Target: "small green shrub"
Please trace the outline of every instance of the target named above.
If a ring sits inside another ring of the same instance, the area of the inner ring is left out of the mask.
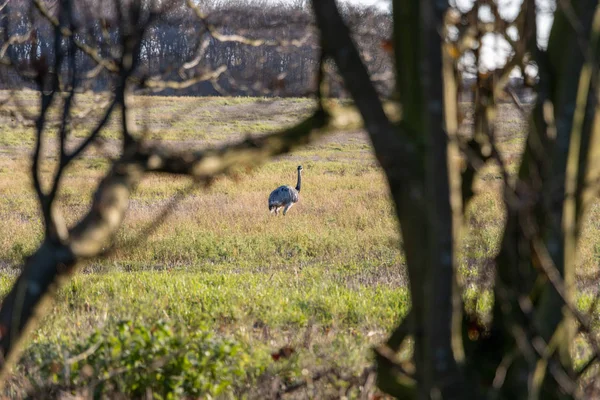
[[[178,333],[166,322],[160,321],[148,326],[128,320],[120,322],[112,329],[97,331],[83,341],[70,348],[67,342],[54,347],[48,344],[32,345],[25,359],[35,365],[42,365],[39,372],[42,381],[75,391],[85,388],[91,389],[95,397],[108,397],[112,394],[117,393],[133,398],[143,397],[150,391],[155,399],[169,399],[185,397],[202,398],[232,394],[235,387],[234,382],[245,382],[253,376],[253,368],[256,373],[260,372],[257,366],[251,366],[251,357],[239,343],[204,331]]]

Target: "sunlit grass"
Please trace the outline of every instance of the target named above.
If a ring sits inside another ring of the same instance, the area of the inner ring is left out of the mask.
[[[18,367],[11,393],[22,393],[32,361],[54,354],[70,354],[97,331],[112,332],[122,319],[148,327],[165,320],[179,336],[198,329],[241,343],[257,370],[280,373],[291,379],[302,376],[302,370],[334,365],[358,374],[371,360],[370,346],[383,340],[387,332],[405,315],[410,305],[397,222],[382,172],[377,164],[366,136],[360,132],[341,132],[250,171],[238,171],[234,176],[218,178],[209,188],[196,188],[190,179],[155,174],[147,176],[132,195],[126,220],[106,258],[86,262],[61,291],[28,345],[28,358]],[[310,99],[143,97],[134,99],[134,115],[140,133],[179,148],[202,148],[277,129],[307,115],[313,105]],[[7,292],[24,258],[36,249],[42,238],[42,225],[29,176],[29,156],[34,130],[6,124],[0,130],[0,268],[0,291]],[[475,185],[476,194],[468,208],[458,257],[465,301],[470,311],[485,317],[492,303],[493,260],[499,250],[505,214],[500,191],[501,175],[497,166],[489,165],[480,172]],[[114,156],[119,148],[118,136],[119,122],[116,116],[103,131],[105,150],[94,149],[67,169],[58,201],[67,223],[72,227],[88,209],[93,192],[111,163],[106,154]],[[599,259],[600,206],[593,204],[583,231],[578,271],[587,275],[596,272]],[[282,184],[296,185],[296,165],[305,167],[300,201],[285,217],[269,215],[267,201],[270,191]],[[507,116],[499,146],[510,173],[516,172],[523,145],[524,121]],[[286,344],[299,350],[290,360],[274,362],[268,354]],[[72,133],[81,138],[93,127],[101,112],[99,108]],[[35,93],[21,94],[27,113],[35,112]],[[46,180],[51,176],[56,159],[43,162],[42,173]],[[583,293],[577,303],[582,310],[591,307],[590,295]],[[153,221],[168,206],[174,206],[162,223],[154,227]],[[82,111],[94,104],[92,98],[82,96],[78,105]],[[52,150],[56,144],[51,133],[46,148]],[[33,379],[54,379],[40,373]]]

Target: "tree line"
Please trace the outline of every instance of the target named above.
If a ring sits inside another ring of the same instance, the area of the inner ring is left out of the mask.
[[[166,95],[205,96],[259,96],[304,97],[313,93],[319,62],[319,40],[312,10],[303,1],[264,5],[246,0],[232,3],[208,0],[197,3],[182,1],[172,2],[167,12],[152,14],[152,1],[140,2],[140,14],[145,10],[151,14],[141,37],[136,69],[138,90]],[[71,70],[77,71],[78,90],[113,91],[118,84],[118,78],[108,69],[99,68],[98,59],[107,63],[117,59],[125,50],[121,47],[124,13],[129,12],[121,3],[84,1],[71,5],[63,0],[42,0],[35,2],[20,0],[8,2],[0,11],[1,25],[0,45],[3,49],[0,57],[11,61],[0,64],[0,89],[39,88],[33,77],[41,66],[47,66],[52,71],[57,51],[74,52],[73,65],[64,65],[58,73],[66,83]],[[346,5],[339,8],[350,30],[376,88],[381,95],[387,96],[392,93],[394,84],[391,35],[393,23],[391,13],[376,8]],[[329,96],[345,98],[348,94],[334,64],[326,63],[325,74]],[[66,18],[61,10],[68,4],[73,17],[68,24],[77,45],[69,47],[67,37],[57,38],[58,17]],[[522,101],[531,102],[532,91],[523,85],[522,79],[514,78],[508,84]],[[462,80],[460,100],[473,101],[475,80],[466,73]],[[169,81],[168,85],[156,85],[156,81]]]
[[[190,2],[174,1],[166,12],[152,13],[153,2],[140,2],[138,13],[144,18],[144,28],[137,53],[135,78],[139,90],[167,95],[205,96],[212,95],[299,97],[312,94],[319,61],[319,47],[317,31],[310,8],[300,3],[283,3],[266,7],[254,2],[221,3],[217,1]],[[98,58],[110,64],[123,53],[121,37],[128,34],[120,21],[126,18],[125,13],[135,12],[119,3],[83,1],[70,5],[69,27],[62,24],[58,17],[65,19],[65,2],[61,0],[42,0],[38,2],[11,1],[1,10],[2,24],[1,46],[7,47],[4,54],[15,68],[4,65],[0,68],[0,89],[11,89],[24,87],[35,88],[39,85],[32,77],[42,65],[52,69],[58,51],[64,51],[66,58],[72,50],[74,65],[63,65],[60,71],[48,71],[58,74],[63,82],[69,82],[70,71],[77,71],[77,87],[95,91],[113,91],[118,84],[118,77],[107,68],[98,68]],[[355,33],[354,38],[361,51],[379,91],[387,95],[393,86],[391,58],[385,44],[391,33],[391,14],[371,8],[347,6],[343,8],[345,18]],[[331,96],[343,95],[343,86],[332,64],[326,68]],[[60,23],[71,32],[76,46],[69,45],[67,37],[57,37],[57,27]],[[154,85],[159,81],[168,81],[169,85]]]

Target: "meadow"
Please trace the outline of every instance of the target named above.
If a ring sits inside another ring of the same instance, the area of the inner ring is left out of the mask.
[[[64,393],[86,395],[178,397],[185,393],[195,396],[262,398],[280,387],[301,387],[289,394],[296,397],[361,396],[361,375],[371,364],[371,346],[380,343],[411,307],[397,222],[384,180],[363,130],[335,132],[322,140],[251,171],[239,171],[232,177],[217,179],[210,187],[200,188],[189,179],[160,175],[148,176],[134,194],[124,225],[105,258],[88,262],[66,283],[27,343],[25,353],[9,381],[4,394],[17,398],[27,392],[39,397]],[[139,97],[134,100],[135,121],[146,140],[160,140],[176,148],[200,148],[274,130],[307,116],[314,105],[310,99]],[[42,237],[42,227],[29,176],[29,156],[33,141],[33,128],[18,121],[14,113],[2,112],[0,132],[0,294],[7,293],[25,256],[34,250]],[[492,301],[493,263],[503,228],[503,208],[499,190],[502,176],[495,166],[487,166],[477,177],[475,197],[467,213],[459,258],[465,298],[472,311],[485,315]],[[93,190],[117,153],[119,120],[114,118],[103,133],[101,142],[68,170],[58,199],[68,223],[73,223],[87,210]],[[524,142],[526,126],[523,115],[507,104],[500,107],[498,133],[499,147],[511,173],[516,171]],[[285,217],[269,215],[267,204],[268,193],[281,184],[295,184],[297,164],[305,167],[300,201]],[[580,251],[579,270],[582,276],[596,272],[600,207],[593,205]],[[22,93],[2,109],[35,112],[35,94]],[[75,140],[92,127],[101,107],[95,107],[76,122]],[[582,309],[591,306],[595,290],[583,281],[579,304]],[[308,378],[324,371],[334,371],[333,378],[312,382]],[[81,110],[104,100],[82,96]],[[51,134],[45,145],[50,152],[56,144]],[[53,161],[51,156],[42,171],[49,175]],[[166,217],[159,225],[152,223],[166,211]],[[400,357],[410,356],[409,345]]]

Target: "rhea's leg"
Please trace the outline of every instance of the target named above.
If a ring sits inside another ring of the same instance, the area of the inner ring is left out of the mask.
[[[284,209],[283,214],[284,215],[286,215],[287,211],[293,206],[293,203],[289,203],[291,204],[287,204]]]

